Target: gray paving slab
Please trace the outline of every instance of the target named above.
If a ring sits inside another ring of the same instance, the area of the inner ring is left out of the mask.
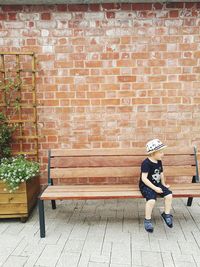
[[[192,207],[186,207],[186,199],[175,199],[173,203],[174,227],[171,229],[164,225],[160,215],[163,209],[163,204],[162,200],[158,200],[153,213],[154,233],[149,235],[144,229],[143,225],[145,200],[131,200],[127,199],[125,200],[106,200],[84,201],[57,201],[57,209],[52,211],[50,203],[45,202],[46,234],[46,238],[40,239],[39,232],[38,212],[35,208],[27,223],[22,223],[16,219],[0,220],[0,266],[5,267],[11,266],[18,267],[24,266],[25,267],[84,267],[149,267],[153,266],[166,267],[196,267],[200,266],[200,199],[195,199]]]

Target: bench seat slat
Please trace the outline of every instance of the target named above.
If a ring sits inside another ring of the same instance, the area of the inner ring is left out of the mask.
[[[85,167],[86,168],[57,168],[51,169],[51,178],[64,178],[95,177],[135,177],[140,176],[140,168],[138,167],[93,167],[89,168]],[[165,169],[165,176],[191,176],[195,175],[196,171],[196,170],[195,166],[174,166],[170,167],[166,166]]]
[[[70,192],[90,192],[109,191],[124,191],[124,190],[128,191],[139,190],[139,189],[138,185],[132,184],[119,184],[117,185],[67,185],[49,186],[46,190],[46,192]],[[193,183],[189,183],[187,184],[174,184],[172,185],[173,189],[178,190],[186,190],[195,188],[199,186],[199,182],[194,185]]]
[[[48,200],[56,199],[54,200],[63,199],[99,199],[120,198],[143,198],[139,190],[138,185],[115,185],[111,186],[105,185],[98,186],[92,185],[84,186],[86,185],[78,185],[76,186],[50,186],[45,189],[40,198],[44,200]],[[170,186],[173,192],[173,197],[200,197],[200,183],[192,183],[188,184],[174,184]]]

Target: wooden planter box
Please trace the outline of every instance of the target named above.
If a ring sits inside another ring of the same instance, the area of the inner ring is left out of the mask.
[[[21,184],[18,190],[17,189],[14,193],[10,193],[6,191],[4,191],[5,185],[6,184],[1,181],[0,182],[0,218],[21,218],[21,221],[25,222],[27,219],[32,209],[36,203],[40,190],[39,177],[37,176]]]

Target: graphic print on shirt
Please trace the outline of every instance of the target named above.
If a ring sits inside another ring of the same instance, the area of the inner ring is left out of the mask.
[[[161,178],[160,172],[159,169],[155,169],[154,172],[153,176],[152,174],[152,179],[156,181],[158,184],[160,182]]]

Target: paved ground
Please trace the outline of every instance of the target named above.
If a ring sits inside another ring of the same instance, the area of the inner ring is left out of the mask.
[[[200,199],[195,200],[192,207],[185,207],[186,199],[182,199],[174,200],[173,209],[174,221],[175,225],[173,229],[166,228],[161,219],[160,214],[163,209],[163,201],[159,199],[153,215],[155,230],[153,234],[149,234],[144,231],[143,226],[144,207],[145,201],[136,199],[138,200],[117,200],[81,201],[69,201],[57,202],[57,210],[51,210],[50,203],[45,202],[46,222],[46,238],[40,239],[39,234],[38,213],[36,208],[28,221],[24,224],[17,220],[0,220],[0,266],[6,267],[31,266],[80,267],[137,267],[141,266],[156,267],[171,267],[200,266]]]

